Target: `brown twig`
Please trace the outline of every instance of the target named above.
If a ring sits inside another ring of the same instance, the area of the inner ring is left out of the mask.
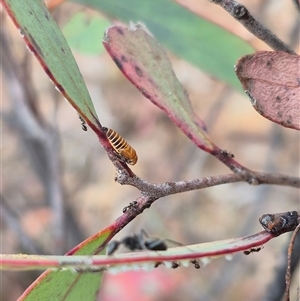
[[[103,250],[104,246],[111,238],[128,224],[136,217],[153,204],[158,199],[169,195],[193,190],[210,187],[223,184],[244,181],[239,176],[235,174],[208,177],[201,179],[196,179],[188,181],[168,182],[161,184],[153,184],[137,177],[129,177],[127,173],[123,173],[119,171],[116,178],[116,181],[123,185],[130,185],[136,187],[143,194],[138,199],[132,202],[127,206],[123,208],[123,215],[118,218],[113,225],[111,234],[108,238],[98,249],[96,254]],[[282,183],[283,175],[276,175],[256,173],[260,179],[266,179],[264,184],[275,184]],[[300,179],[296,178],[292,178],[289,182],[290,186],[295,187],[300,187]]]
[[[300,223],[299,223],[295,230],[294,231],[291,238],[288,249],[287,263],[285,279],[286,284],[286,288],[284,298],[285,301],[289,301],[290,299],[290,294],[291,276],[291,266],[292,254],[295,242],[296,237],[300,229]],[[297,249],[296,252],[298,251]],[[300,220],[298,221],[300,222]]]
[[[270,46],[273,50],[286,52],[292,54],[297,54],[292,50],[282,41],[273,33],[261,23],[254,18],[249,12],[246,7],[237,2],[233,0],[209,0],[209,1],[219,5],[238,21],[250,32]]]
[[[285,247],[281,254],[278,255],[278,259],[279,263],[277,268],[274,272],[274,276],[272,280],[266,289],[266,295],[264,299],[262,300],[267,301],[278,301],[283,300],[284,293],[286,289],[284,278],[287,268],[286,260],[285,259],[288,252],[288,247],[289,246]],[[299,252],[296,251],[297,252],[293,252],[291,259],[290,272],[292,276],[295,272],[299,264],[300,257],[299,256]],[[300,248],[300,237],[298,236],[295,241],[294,248],[295,250],[299,250]]]
[[[118,172],[115,180],[122,185],[130,185],[135,187],[142,192],[142,196],[129,204],[129,206],[124,207],[122,216],[118,218],[114,224],[114,230],[103,245],[102,244],[96,252],[100,252],[104,247],[105,243],[111,239],[116,234],[146,209],[150,207],[155,201],[162,197],[178,193],[210,187],[227,183],[240,182],[244,180],[242,178],[235,174],[222,175],[202,178],[203,179],[196,179],[187,181],[167,182],[160,184],[154,184],[141,179],[136,176],[131,177],[128,174],[126,169],[124,173],[119,168],[117,171]],[[258,179],[260,184],[274,184],[285,185],[293,187],[300,187],[300,178],[289,177],[281,175],[271,174],[255,173]]]
[[[200,189],[214,186],[224,184],[244,181],[239,175],[233,174],[222,175],[206,177],[201,179],[196,179],[184,181],[172,182],[167,182],[160,184],[154,184],[141,179],[136,176],[134,177],[129,177],[124,173],[120,172],[117,174],[116,181],[123,185],[130,185],[135,187],[141,191],[144,195],[148,195],[153,197],[158,198],[177,193]],[[296,188],[300,188],[300,179],[296,177],[291,177],[283,175],[277,174],[273,174],[253,172],[258,180],[258,184],[268,184],[288,186]]]

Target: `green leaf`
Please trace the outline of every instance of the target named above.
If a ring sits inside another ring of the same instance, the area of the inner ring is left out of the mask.
[[[104,52],[104,48],[101,39],[98,37],[102,37],[104,32],[109,25],[109,22],[105,18],[97,16],[90,16],[83,12],[79,12],[70,19],[68,23],[64,26],[63,30],[62,30],[70,47],[85,54],[94,55]]]
[[[78,273],[67,270],[63,270],[59,271],[47,271],[40,276],[25,292],[17,301],[34,301],[38,300],[49,301],[93,301],[97,300],[98,291],[102,280],[102,272],[96,273]]]
[[[95,301],[101,284],[103,271],[88,273],[81,273],[67,269],[56,271],[51,271],[49,270],[45,272],[32,284],[18,300],[19,301],[34,301],[39,300],[48,301]],[[93,255],[99,253],[99,247],[103,245],[111,234],[111,230],[107,228],[102,231],[92,236],[69,252],[67,255]]]
[[[140,24],[130,30],[124,27],[118,26],[114,26],[108,29],[105,35],[103,43],[105,47],[117,65],[126,77],[148,98],[156,105],[165,111],[173,122],[200,148],[211,153],[216,148],[206,132],[204,124],[194,113],[187,95],[172,69],[171,63],[164,51],[154,38],[146,32]]]
[[[113,17],[126,22],[143,22],[155,36],[159,42],[169,49],[175,54],[185,59],[206,72],[229,84],[237,89],[241,90],[240,85],[235,75],[233,66],[238,58],[248,53],[252,53],[253,49],[244,41],[231,33],[208,21],[199,17],[178,4],[171,0],[112,0],[108,1],[100,0],[73,0],[71,1],[92,7]]]
[[[47,74],[54,83],[57,88],[70,103],[96,132],[99,127],[99,121],[91,99],[81,74],[75,60],[67,43],[59,28],[53,19],[42,0],[2,0],[3,5],[19,30],[29,48],[37,58]]]

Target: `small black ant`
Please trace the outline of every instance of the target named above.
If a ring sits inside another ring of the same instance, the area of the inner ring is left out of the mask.
[[[136,201],[131,202],[128,206],[125,206],[122,210],[123,213],[125,213],[130,209],[134,209],[134,207],[139,203]]]
[[[234,158],[234,154],[231,153],[225,150],[221,150],[221,154],[222,154],[231,158]]]
[[[87,131],[87,128],[85,120],[79,115],[78,116],[81,122],[81,126],[83,131]]]
[[[172,269],[176,269],[176,268],[180,267],[180,263],[176,262],[172,262]]]
[[[260,246],[262,247],[252,248],[243,252],[245,255],[248,255],[255,252],[259,252],[263,247],[264,246]]]
[[[167,239],[152,238],[148,236],[148,234],[142,229],[139,234],[135,234],[128,236],[124,238],[120,241],[114,240],[110,242],[109,243],[107,247],[107,255],[112,255],[119,247],[122,244],[128,249],[132,251],[139,250],[163,251],[164,251],[168,249],[167,243],[166,245],[165,241],[169,241],[173,243],[180,244],[174,241]]]
[[[194,259],[196,260],[191,260],[191,263],[195,265],[194,266],[196,269],[200,269],[200,265],[198,260]]]
[[[154,268],[156,268],[163,264],[162,262],[156,262],[154,266]]]

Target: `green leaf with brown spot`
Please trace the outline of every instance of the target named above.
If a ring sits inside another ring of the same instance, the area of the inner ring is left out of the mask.
[[[120,26],[113,26],[108,29],[105,35],[103,43],[105,47],[117,65],[126,77],[149,99],[156,105],[167,113],[171,120],[200,148],[210,153],[216,149],[209,136],[206,131],[204,123],[194,113],[187,94],[178,80],[173,70],[170,62],[166,54],[163,49],[153,37],[145,30],[143,26],[138,24],[130,29]]]

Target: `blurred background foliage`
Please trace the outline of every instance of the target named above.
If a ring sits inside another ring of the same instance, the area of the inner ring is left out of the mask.
[[[139,161],[132,171],[144,179],[155,183],[190,179],[229,173],[226,167],[212,157],[196,148],[174,125],[165,114],[143,97],[122,75],[101,45],[104,30],[111,24],[119,22],[142,21],[165,48],[171,60],[176,74],[188,93],[193,106],[199,117],[205,121],[212,139],[221,147],[233,153],[238,161],[246,167],[254,170],[299,176],[299,134],[295,131],[283,128],[268,121],[256,113],[235,79],[233,66],[240,56],[259,50],[269,50],[268,46],[254,37],[219,7],[203,0],[174,1],[107,1],[77,0],[62,3],[52,11],[69,42],[87,85],[102,124],[119,132],[138,151]],[[5,14],[1,11],[2,42],[1,77],[2,86],[1,107],[2,142],[1,147],[1,239],[2,253],[63,254],[84,239],[105,227],[122,214],[122,208],[138,197],[140,193],[132,187],[120,186],[114,182],[114,169],[92,131],[83,132],[76,113],[55,89],[36,60],[27,50],[19,34]],[[256,187],[241,182],[170,196],[159,200],[118,234],[116,238],[144,229],[150,234],[188,244],[197,243],[247,235],[262,230],[257,218],[264,213],[272,213],[299,209],[299,195],[297,190],[285,187],[266,186]],[[285,264],[285,247],[291,235],[287,234],[271,241],[260,252],[247,256],[235,255],[232,261],[216,260],[206,267],[196,271],[193,267],[168,270],[162,267],[151,273],[138,272],[126,273],[115,276],[106,274],[99,300],[184,300],[263,300],[269,283],[273,281],[275,268]],[[49,142],[55,137],[49,157],[58,156],[60,162],[55,179],[62,195],[49,201],[47,197],[50,181],[41,176],[46,166],[37,166],[40,146],[26,142],[16,112],[21,109],[13,99],[18,96],[18,86],[24,89],[24,102],[32,109],[40,125],[48,129],[44,139]],[[285,42],[297,51],[299,28],[296,11],[290,1],[247,1],[242,2],[251,12]],[[36,273],[10,273],[3,274],[0,300],[14,301],[36,277]],[[293,279],[292,292],[296,294],[297,279]],[[54,228],[58,217],[61,222],[61,229]],[[11,56],[6,56],[7,48]]]

